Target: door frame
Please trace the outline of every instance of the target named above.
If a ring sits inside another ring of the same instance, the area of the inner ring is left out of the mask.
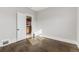
[[[33,25],[33,22],[34,16],[32,14],[28,13],[21,12],[17,12],[16,15],[16,41],[18,41],[18,30],[17,32],[18,26],[17,15],[18,13],[22,13],[26,16],[31,16],[32,17],[31,24]],[[33,30],[32,31],[31,29],[31,31],[33,35]],[[32,30],[33,28],[33,27],[32,25]],[[25,25],[26,25],[26,24],[25,23]]]
[[[32,15],[29,13],[25,13],[26,16],[28,16],[32,17],[31,21],[31,25],[33,25],[33,15]],[[31,34],[33,34],[33,26],[31,27],[32,29],[31,30]]]

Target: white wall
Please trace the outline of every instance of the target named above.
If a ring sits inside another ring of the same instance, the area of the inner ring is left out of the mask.
[[[11,8],[7,7],[0,7],[0,45],[2,45],[2,41],[4,40],[6,40],[4,41],[9,40],[9,42],[13,42],[16,41],[16,14],[17,12],[28,13],[34,16],[35,18],[35,12],[29,9],[30,8],[17,7],[18,8],[12,7],[13,8],[9,7]],[[32,29],[35,30],[35,28]],[[34,20],[33,21],[34,23]],[[33,26],[34,28],[34,25]]]
[[[33,27],[32,25],[33,29],[33,32],[37,32],[35,31],[42,29],[43,35],[50,36],[51,37],[55,36],[56,37],[64,38],[69,40],[76,41],[76,29],[77,31],[76,26],[76,8],[47,8],[46,10],[42,10],[38,12],[37,13],[33,11],[28,8],[22,8],[24,7],[20,8],[22,7],[13,8],[3,7],[5,8],[0,7],[0,45],[2,45],[2,41],[5,40],[10,40],[8,41],[12,42],[16,41],[16,14],[17,12],[28,13],[34,16],[34,18],[32,22],[33,22]]]
[[[77,39],[79,45],[79,7],[77,7]]]
[[[69,8],[65,7],[67,8],[61,7],[57,8],[54,7],[48,8],[44,10],[38,12],[37,15],[38,17],[37,18],[38,26],[37,24],[38,30],[41,29],[42,29],[43,34],[41,34],[49,37],[54,37],[63,38],[65,39],[62,39],[63,40],[66,39],[70,41],[76,41],[77,40],[76,37],[76,33],[77,35],[76,30],[76,26],[77,28],[76,24],[77,26],[76,21],[76,8]],[[61,40],[61,39],[58,39],[60,40]]]

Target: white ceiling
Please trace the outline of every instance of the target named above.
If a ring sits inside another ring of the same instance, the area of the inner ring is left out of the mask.
[[[39,11],[47,8],[49,7],[28,7],[31,9],[35,11]]]

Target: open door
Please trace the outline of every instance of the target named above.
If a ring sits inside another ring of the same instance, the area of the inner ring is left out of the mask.
[[[26,15],[22,13],[19,13],[18,11],[17,16],[17,38],[18,42],[20,40],[22,40],[26,38]]]

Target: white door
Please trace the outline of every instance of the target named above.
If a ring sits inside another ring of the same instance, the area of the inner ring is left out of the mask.
[[[18,42],[20,40],[22,40],[26,38],[26,15],[22,13],[17,13],[17,38]]]

